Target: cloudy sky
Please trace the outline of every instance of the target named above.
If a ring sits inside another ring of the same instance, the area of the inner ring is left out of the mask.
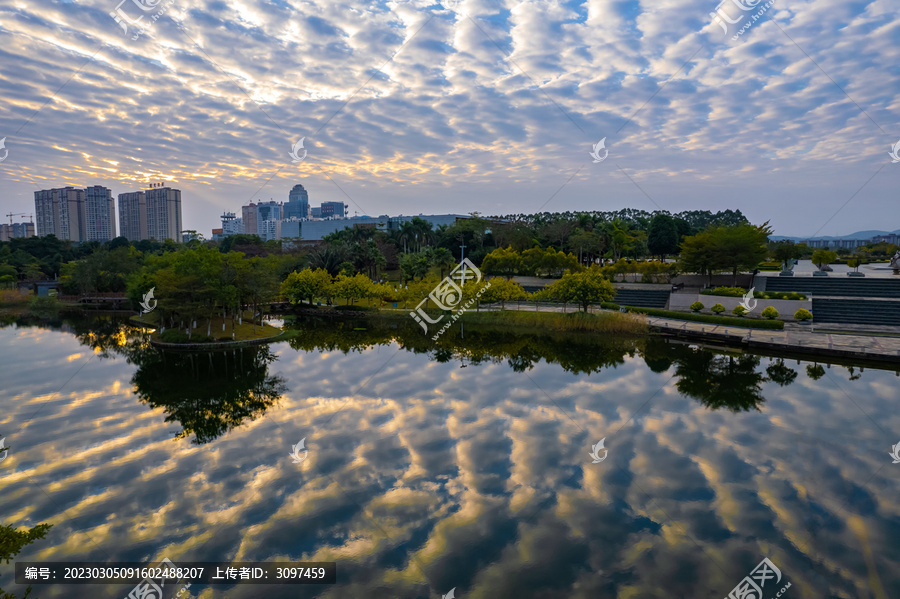
[[[33,212],[33,191],[63,185],[107,185],[116,195],[164,179],[183,190],[185,226],[208,234],[221,213],[253,200],[285,199],[293,184],[304,183],[313,202],[344,201],[361,215],[471,212],[501,214],[575,210],[740,209],[755,222],[770,220],[779,235],[841,235],[862,229],[900,229],[897,193],[900,166],[888,154],[899,138],[900,7],[892,0],[728,0],[718,9],[727,32],[710,17],[717,4],[692,0],[448,0],[372,1],[301,0],[0,0],[0,132],[9,153],[0,165],[0,212]],[[608,158],[596,164],[588,153],[604,137]],[[288,153],[301,137],[308,156],[295,164]]]

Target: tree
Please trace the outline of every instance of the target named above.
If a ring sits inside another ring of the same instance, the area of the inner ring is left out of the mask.
[[[316,297],[322,297],[329,296],[328,290],[332,283],[332,276],[323,269],[312,270],[308,268],[290,274],[281,285],[281,293],[291,304],[296,304],[303,299],[307,300],[311,305]]]
[[[680,237],[677,224],[671,216],[663,214],[657,214],[650,222],[647,237],[647,243],[649,250],[652,254],[664,259],[666,255],[678,253]]]
[[[501,278],[494,278],[490,280],[490,287],[485,290],[481,297],[481,301],[488,303],[500,302],[501,308],[505,308],[505,302],[526,299],[528,295],[521,285],[510,280]],[[470,288],[475,286],[466,286]]]
[[[601,274],[600,269],[595,267],[578,273],[567,272],[562,278],[538,293],[538,297],[547,297],[556,301],[578,303],[586,313],[591,304],[609,301],[615,296],[615,290],[610,282]]]
[[[364,275],[360,274],[349,276],[342,274],[336,278],[331,291],[334,296],[346,300],[348,304],[353,304],[356,300],[371,298],[378,295],[371,280]]]
[[[484,274],[492,276],[503,276],[509,279],[514,275],[517,274],[522,266],[522,258],[519,253],[511,248],[497,248],[488,254],[483,261],[481,269]]]
[[[803,249],[790,240],[783,240],[772,245],[771,255],[783,265],[783,270],[790,270],[790,264],[793,260],[802,258],[803,254]]]
[[[444,270],[450,270],[457,262],[448,248],[431,248],[429,254],[430,260],[433,265],[439,268],[441,279],[444,279]]]
[[[0,561],[4,561],[7,565],[14,557],[20,553],[25,546],[37,540],[45,538],[47,531],[53,526],[48,524],[40,524],[32,528],[24,531],[16,529],[9,525],[0,525]],[[15,595],[4,591],[0,588],[0,599],[16,599]],[[28,586],[22,599],[27,599],[33,587]]]
[[[401,255],[400,260],[400,268],[403,274],[404,280],[406,281],[427,276],[430,269],[430,261],[427,252],[417,252],[415,253],[409,253]]]
[[[746,224],[724,227],[719,227],[713,230],[713,242],[719,252],[719,256],[721,265],[731,269],[736,285],[736,277],[739,271],[753,271],[765,260],[768,253],[767,246],[768,237],[772,232],[767,222],[760,226]]]
[[[837,255],[834,251],[823,249],[815,251],[812,256],[812,262],[821,270],[823,270],[825,266],[832,263],[837,260]]]
[[[717,254],[717,249],[714,244],[712,234],[706,231],[684,238],[681,247],[680,266],[683,271],[709,275],[709,281],[712,282],[712,275],[720,263]]]

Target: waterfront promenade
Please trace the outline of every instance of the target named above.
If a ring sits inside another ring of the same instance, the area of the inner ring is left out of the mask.
[[[851,325],[814,324],[806,325],[787,323],[784,330],[755,329],[666,318],[646,316],[647,322],[653,332],[675,338],[697,342],[704,342],[736,348],[756,349],[794,354],[811,357],[852,359],[900,364],[900,331],[895,327],[885,327],[877,332],[870,327],[855,327]],[[576,312],[578,307],[571,305],[565,307],[540,305],[536,310],[551,312]],[[522,306],[510,302],[505,309],[535,311],[534,305]]]

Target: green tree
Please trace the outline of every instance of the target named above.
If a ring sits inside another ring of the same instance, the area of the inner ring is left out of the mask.
[[[455,265],[456,261],[449,249],[441,247],[442,248],[431,248],[429,254],[429,258],[432,264],[440,269],[440,276],[442,280],[444,277],[444,271],[452,269]]]
[[[771,256],[783,264],[783,270],[790,270],[790,264],[793,260],[802,258],[803,254],[803,249],[790,240],[783,240],[772,245]]]
[[[664,214],[657,214],[651,219],[647,235],[647,243],[649,250],[652,254],[664,259],[666,255],[678,253],[680,237],[676,221],[671,216]]]
[[[346,300],[348,304],[352,304],[356,301],[374,297],[377,293],[371,280],[364,275],[360,274],[349,276],[342,274],[336,278],[331,291],[335,297]]]
[[[429,255],[425,252],[418,252],[400,255],[400,268],[405,281],[425,277],[429,273],[430,267]]]
[[[837,259],[837,255],[834,251],[823,249],[813,251],[812,261],[821,271],[826,266],[836,261]]]
[[[481,301],[488,303],[500,302],[501,308],[505,308],[505,302],[525,299],[529,296],[521,285],[510,280],[501,278],[494,278],[490,280],[490,287],[484,291],[481,297]],[[467,287],[476,287],[473,285],[467,285]]]
[[[575,273],[567,272],[562,278],[536,294],[540,298],[544,297],[557,301],[579,304],[586,313],[591,304],[609,301],[615,296],[615,290],[612,285],[601,273],[598,267]]]
[[[307,268],[290,274],[281,285],[281,293],[291,304],[296,304],[305,298],[310,305],[318,297],[326,297],[330,295],[328,291],[332,283],[332,276],[323,269],[311,269]]]
[[[503,276],[509,279],[514,275],[517,274],[522,266],[522,258],[520,254],[511,248],[497,248],[488,254],[482,262],[481,271],[490,276]]]
[[[46,534],[52,526],[48,524],[40,524],[32,528],[23,531],[16,529],[9,525],[0,525],[0,561],[4,561],[7,565],[14,557],[20,553],[25,546],[37,540],[45,538]],[[0,599],[16,599],[16,596],[0,589]],[[30,595],[32,587],[28,586],[22,599],[27,599]]]

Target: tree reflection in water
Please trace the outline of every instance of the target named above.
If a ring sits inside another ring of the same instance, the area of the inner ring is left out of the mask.
[[[503,327],[484,325],[466,327],[465,336],[454,326],[436,342],[424,334],[411,319],[336,320],[316,317],[300,319],[293,326],[303,332],[289,342],[296,351],[321,351],[362,352],[374,346],[395,343],[408,352],[428,354],[439,363],[465,359],[470,366],[484,363],[505,364],[516,372],[527,372],[540,362],[555,363],[568,372],[579,374],[595,373],[624,364],[628,356],[641,355],[651,371],[660,375],[674,368],[677,391],[700,402],[711,409],[727,409],[734,412],[759,410],[765,401],[761,391],[764,383],[771,382],[783,387],[793,384],[799,374],[779,358],[762,370],[760,356],[749,354],[729,355],[655,337],[608,337],[595,335],[509,330]],[[193,434],[195,444],[207,443],[248,419],[252,420],[265,412],[286,390],[283,378],[268,375],[268,366],[277,358],[264,346],[214,352],[163,352],[149,346],[145,332],[112,318],[67,319],[62,325],[100,357],[122,355],[139,367],[132,380],[138,397],[152,407],[161,407],[168,413],[167,421],[178,421],[182,428],[179,438]],[[821,364],[806,365],[806,376],[816,381],[826,373]],[[850,380],[858,379],[862,374],[849,366]]]
[[[287,391],[282,377],[268,375],[268,365],[278,358],[266,346],[255,346],[226,351],[194,353],[160,351],[151,347],[145,347],[128,358],[139,367],[131,381],[139,398],[153,408],[161,407],[167,412],[166,422],[178,421],[182,428],[178,438],[194,435],[193,443],[202,444],[212,441],[226,432],[260,416]]]

